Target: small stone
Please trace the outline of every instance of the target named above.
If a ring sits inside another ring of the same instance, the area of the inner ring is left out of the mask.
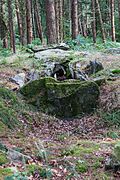
[[[15,76],[10,78],[10,81],[14,83],[15,83],[21,87],[24,85],[25,81],[25,75],[26,77],[25,73],[20,73],[16,75]]]

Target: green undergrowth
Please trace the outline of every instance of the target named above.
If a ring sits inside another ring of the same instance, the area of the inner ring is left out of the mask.
[[[5,125],[9,128],[12,129],[16,128],[15,127],[20,125],[20,121],[19,120],[26,118],[27,115],[27,120],[29,120],[29,117],[31,117],[30,112],[30,110],[34,110],[34,109],[19,98],[16,94],[16,93],[13,92],[5,88],[0,88],[0,122],[2,122],[2,126],[3,124]],[[3,126],[1,128],[2,132],[4,129],[2,129]]]
[[[6,176],[11,176],[13,174],[11,170],[12,169],[6,168],[0,168],[0,180],[4,180]]]
[[[79,50],[94,51],[92,50],[97,51],[104,51],[106,49],[114,48],[118,48],[120,47],[120,43],[114,42],[110,41],[112,40],[107,39],[106,42],[107,43],[103,43],[101,38],[98,37],[97,40],[96,44],[93,44],[93,39],[91,38],[86,37],[88,38],[86,38],[80,35],[77,35],[79,36],[75,39],[77,40],[73,40],[69,39],[67,42],[68,44],[71,48],[71,49],[75,50]]]
[[[112,72],[114,74],[120,74],[120,69],[113,69]]]
[[[75,168],[78,173],[83,173],[87,172],[90,167],[91,169],[92,167],[93,171],[99,168],[100,168],[101,164],[102,160],[103,162],[103,157],[101,156],[96,157],[96,155],[94,153],[98,151],[100,147],[100,145],[94,142],[88,141],[81,141],[76,144],[67,148],[64,150],[63,151],[61,155],[64,156],[70,156],[79,158],[80,159],[76,161],[76,163]]]
[[[76,144],[71,146],[67,149],[64,150],[62,154],[63,155],[70,156],[68,155],[83,156],[85,154],[89,154],[94,152],[94,151],[99,149],[99,145],[93,142],[87,141],[81,141]]]
[[[39,165],[33,164],[29,165],[27,167],[27,175],[30,175],[28,176],[35,174],[33,173],[38,172],[38,174],[39,174],[41,178],[48,178],[48,179],[52,176],[52,172],[51,172],[50,168],[44,168]]]
[[[110,112],[99,112],[99,114],[102,120],[102,123],[105,123],[105,125],[110,126],[120,126],[120,110],[118,109],[116,110],[114,110]]]
[[[6,154],[1,151],[0,152],[0,166],[9,162],[7,158]]]

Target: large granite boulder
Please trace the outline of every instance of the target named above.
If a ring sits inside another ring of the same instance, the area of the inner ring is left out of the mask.
[[[74,117],[80,114],[85,113],[89,113],[95,109],[97,105],[99,96],[99,88],[97,84],[91,81],[83,82],[76,80],[57,81],[53,78],[49,77],[50,78],[42,78],[38,80],[34,81],[31,82],[22,87],[20,91],[24,96],[28,102],[33,104],[37,106],[40,110],[46,113],[60,117]]]

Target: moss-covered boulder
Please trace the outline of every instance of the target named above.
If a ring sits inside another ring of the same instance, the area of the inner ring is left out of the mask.
[[[58,116],[59,117],[73,117],[83,113],[88,113],[92,111],[96,108],[98,102],[99,92],[99,88],[97,84],[91,81],[87,82],[81,82],[77,80],[69,80],[60,82],[55,80],[54,78],[41,78],[41,79],[31,82],[22,87],[20,91],[24,96],[28,102],[33,104],[37,106],[40,110],[46,113]]]

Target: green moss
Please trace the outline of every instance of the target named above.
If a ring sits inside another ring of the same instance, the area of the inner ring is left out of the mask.
[[[97,169],[100,168],[101,164],[102,163],[98,160],[92,164],[93,169]]]
[[[115,145],[114,150],[114,155],[116,158],[116,160],[120,162],[120,142],[119,142]]]
[[[28,175],[33,175],[35,171],[38,171],[40,174],[42,170],[42,167],[35,164],[30,164],[32,165],[28,165],[27,168]]]
[[[111,176],[106,174],[107,173],[102,172],[98,172],[100,173],[97,173],[94,175],[94,179],[101,180],[111,180]]]
[[[7,134],[8,131],[9,133],[9,130],[6,125],[2,122],[0,120],[0,136],[3,136]]]
[[[83,173],[87,172],[88,168],[88,166],[86,162],[84,161],[79,160],[76,164],[75,168],[78,173]]]
[[[22,117],[26,119],[29,119],[28,116],[31,117],[30,111],[31,111],[32,109],[33,113],[35,108],[34,108],[31,106],[25,103],[25,101],[21,100],[19,96],[15,93],[5,88],[0,88],[0,122],[1,122],[6,126],[9,128],[14,129],[15,127],[20,125],[21,124],[19,120]]]
[[[6,156],[6,154],[0,151],[0,166],[9,162]]]
[[[22,88],[21,88],[20,92],[22,93],[29,103],[31,103],[37,106],[42,112],[62,117],[72,117],[85,112],[91,112],[96,107],[99,94],[99,88],[96,83],[92,82],[82,82],[77,80],[75,81],[71,81],[69,80],[60,82],[55,80],[55,79],[50,77],[48,78],[42,78],[38,80],[29,83]]]
[[[12,104],[17,103],[18,100],[16,95],[11,91],[5,88],[0,88],[0,98],[4,99],[5,100],[10,101]]]
[[[43,168],[40,166],[33,164],[35,165],[31,164],[32,165],[28,165],[27,168],[28,175],[32,175],[36,172],[35,171],[37,171],[37,173],[41,176],[39,177],[46,178],[50,179],[52,175],[51,171],[49,170],[51,169],[47,169]]]
[[[99,149],[99,145],[92,142],[86,141],[85,143],[83,140],[83,143],[81,142],[63,151],[62,155],[64,155],[68,156],[69,155],[82,156],[82,157],[87,154],[90,154]]]
[[[3,180],[5,180],[3,179],[7,176],[11,176],[13,174],[11,170],[8,168],[0,168],[0,179]]]

